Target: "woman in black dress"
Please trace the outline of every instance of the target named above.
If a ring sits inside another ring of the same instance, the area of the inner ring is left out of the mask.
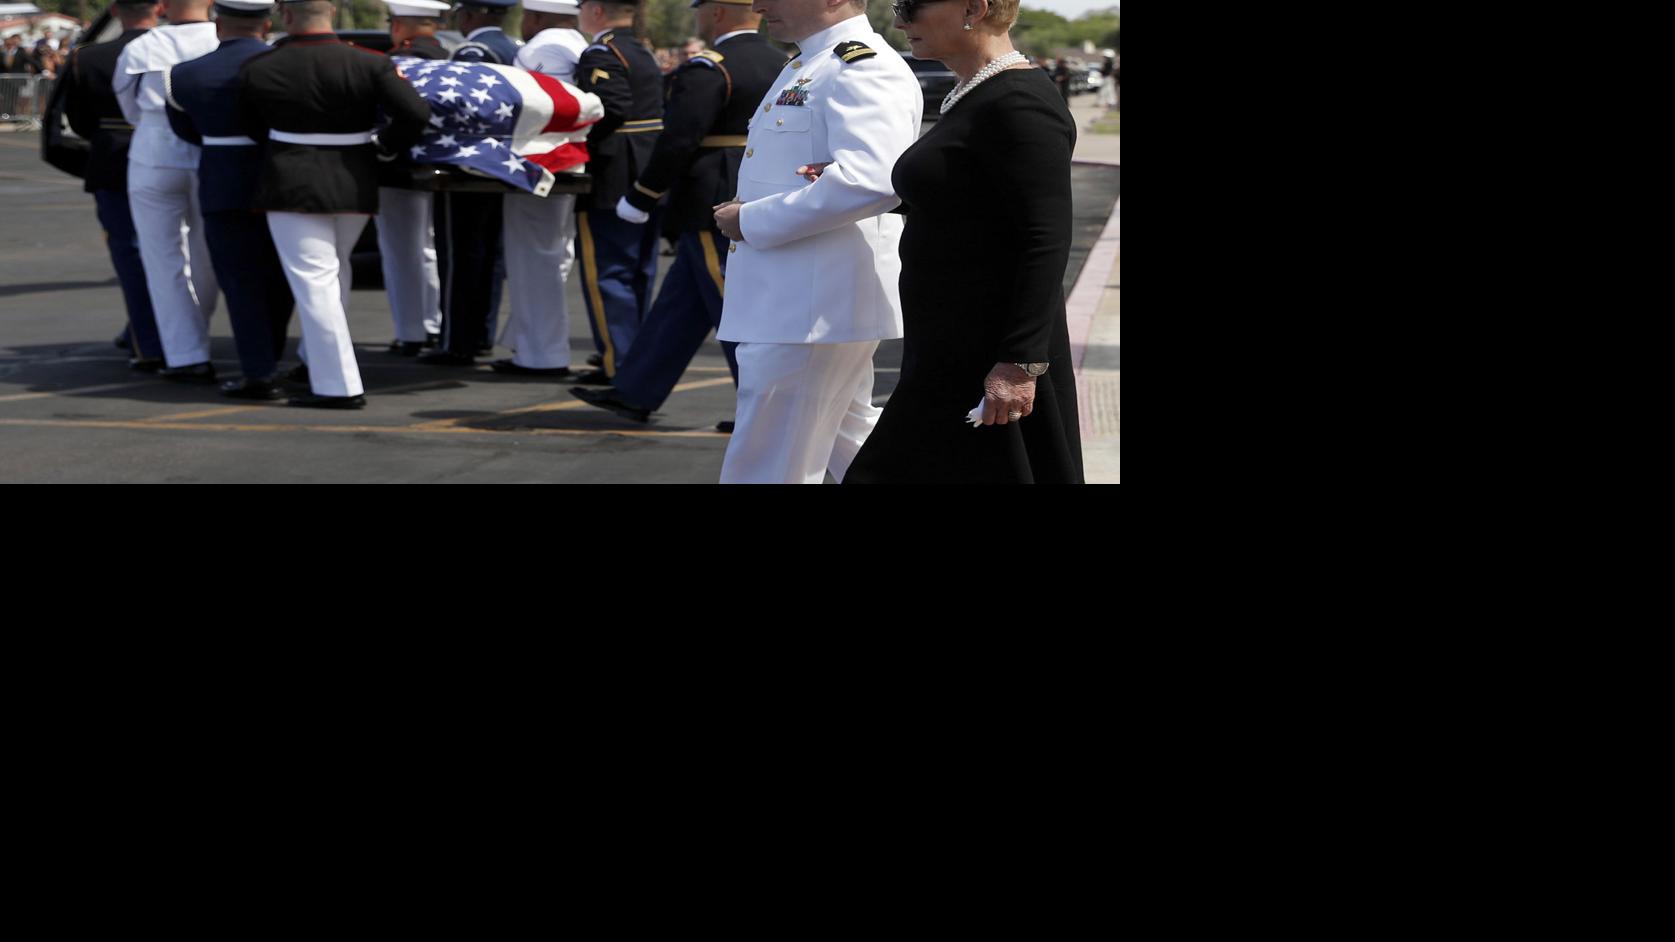
[[[892,177],[906,216],[900,247],[905,342],[900,380],[871,435],[849,469],[843,483],[1083,483],[1075,384],[1062,288],[1071,235],[1070,161],[1075,139],[1075,125],[1051,79],[1014,51],[1007,32],[1017,17],[1019,0],[903,0],[895,5],[897,27],[907,33],[915,57],[943,60],[961,79],[939,122],[900,157]],[[981,399],[980,425],[965,421]]]

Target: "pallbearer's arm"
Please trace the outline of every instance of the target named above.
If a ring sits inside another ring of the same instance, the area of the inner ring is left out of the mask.
[[[376,84],[379,104],[391,123],[379,133],[379,144],[386,153],[402,153],[418,141],[430,117],[429,105],[412,85],[401,77],[390,59],[373,60],[377,69]]]
[[[726,102],[727,81],[718,64],[706,59],[694,59],[677,72],[672,93],[665,107],[663,129],[657,139],[651,158],[625,199],[632,207],[648,213],[658,201],[689,168],[702,140],[714,126]]]
[[[166,104],[166,112],[171,128],[177,136],[188,143],[197,146],[202,146],[202,137],[191,118],[184,110],[174,96],[173,71],[172,66],[165,74]]]

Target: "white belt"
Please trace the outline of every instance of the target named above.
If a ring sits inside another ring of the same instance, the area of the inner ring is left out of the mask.
[[[272,140],[287,143],[318,146],[349,146],[371,143],[373,135],[372,131],[343,134],[302,134],[270,129],[268,137]]]
[[[228,137],[210,136],[203,136],[202,141],[204,146],[257,146],[257,141],[245,136],[232,136]]]

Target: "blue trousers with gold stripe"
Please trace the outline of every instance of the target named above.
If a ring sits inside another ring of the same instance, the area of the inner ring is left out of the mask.
[[[721,323],[728,241],[718,230],[712,230],[683,233],[678,240],[676,260],[668,272],[656,300],[631,350],[614,379],[614,385],[623,400],[652,411],[661,407],[710,332]],[[736,387],[739,379],[734,343],[721,342]]]
[[[614,377],[636,337],[650,309],[658,261],[658,238],[661,209],[654,210],[648,223],[641,225],[624,222],[609,208],[578,213],[577,252],[582,291],[596,348],[603,358],[606,375]]]

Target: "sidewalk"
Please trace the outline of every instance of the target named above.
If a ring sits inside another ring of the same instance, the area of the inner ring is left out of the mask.
[[[1095,133],[1088,130],[1094,121],[1106,114],[1108,110],[1097,105],[1097,95],[1074,96],[1071,101],[1071,112],[1076,121],[1078,135],[1073,160],[1097,163],[1120,164],[1120,135]]]
[[[1120,483],[1120,197],[1067,300],[1067,314],[1077,375],[1077,382],[1085,477],[1088,483]],[[1095,95],[1073,97],[1071,113],[1076,118],[1078,137],[1073,159],[1082,163],[1120,164],[1120,135],[1090,133],[1089,126],[1107,111],[1097,105]]]

